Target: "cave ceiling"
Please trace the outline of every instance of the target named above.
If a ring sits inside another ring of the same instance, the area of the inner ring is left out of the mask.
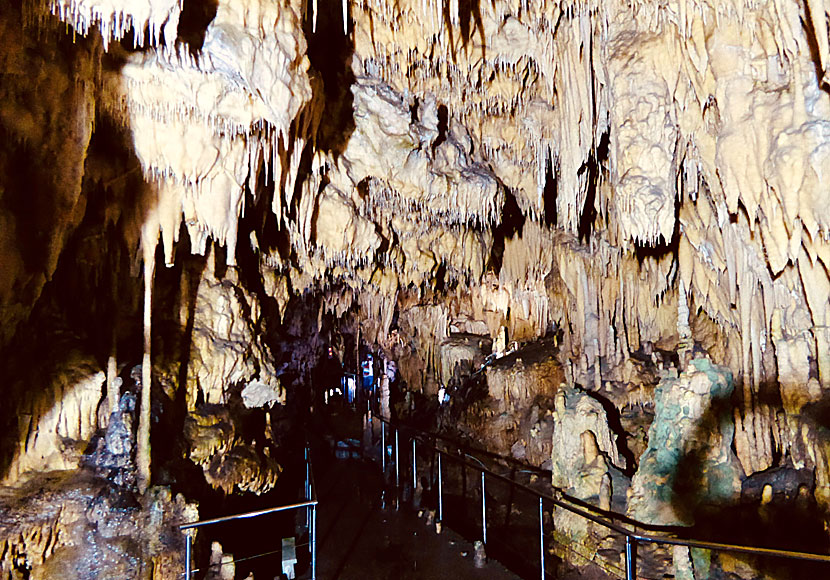
[[[237,268],[239,253],[254,257],[262,291],[283,310],[291,297],[315,292],[327,314],[337,317],[356,312],[364,340],[393,350],[405,328],[423,327],[420,335],[404,337],[429,352],[453,330],[496,336],[504,325],[512,340],[530,340],[562,328],[573,357],[623,359],[646,343],[675,348],[684,341],[697,341],[741,377],[748,398],[765,382],[830,384],[830,203],[830,95],[824,78],[829,55],[826,10],[823,0],[518,1],[327,1],[25,0],[4,6],[1,76],[0,121],[5,138],[0,213],[2,343],[7,343],[32,309],[92,202],[90,188],[104,190],[103,221],[140,264],[158,261],[172,267],[180,255],[220,249],[227,268]]]

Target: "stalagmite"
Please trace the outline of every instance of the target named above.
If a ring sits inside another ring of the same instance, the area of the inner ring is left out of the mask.
[[[113,346],[112,353],[108,358],[107,365],[107,406],[110,415],[117,410],[120,397],[120,386],[117,375],[117,361],[115,351],[115,346]]]

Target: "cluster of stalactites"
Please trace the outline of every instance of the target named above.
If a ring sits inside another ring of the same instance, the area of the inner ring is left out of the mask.
[[[550,174],[557,180],[556,221],[561,228],[574,233],[586,211],[587,189],[594,187],[593,205],[608,223],[609,240],[630,252],[635,246],[669,246],[679,238],[701,267],[695,270],[685,253],[681,270],[685,291],[696,295],[695,303],[725,330],[734,331],[760,347],[770,336],[774,307],[766,314],[765,333],[753,332],[734,307],[740,269],[745,273],[746,303],[763,294],[765,255],[774,274],[798,264],[793,284],[802,288],[799,278],[810,278],[810,313],[821,318],[824,284],[812,274],[827,252],[828,212],[817,203],[821,176],[826,173],[823,150],[827,100],[810,65],[809,42],[798,22],[808,22],[817,41],[822,71],[827,61],[826,7],[822,1],[809,2],[808,10],[794,2],[717,2],[683,0],[669,3],[645,2],[636,5],[556,2],[490,4],[467,16],[469,36],[462,39],[458,4],[367,2],[352,11],[360,72],[421,98],[428,94],[451,109],[451,116],[468,129],[498,178],[514,193],[522,211],[532,219],[543,215],[542,198]],[[697,238],[691,224],[677,224],[678,206],[693,202],[702,182],[714,201],[706,211],[712,240]],[[743,212],[748,212],[747,233],[735,233],[763,242],[745,251],[729,249],[727,257],[716,248],[731,245],[721,228]],[[659,295],[678,281],[673,267],[647,294]],[[731,269],[717,292],[714,271],[727,271],[726,262],[747,265]],[[590,184],[586,165],[599,164],[597,183]],[[601,158],[600,142],[609,138],[607,158]]]
[[[100,31],[105,49],[114,41],[119,41],[131,34],[133,47],[142,47],[149,43],[154,46],[158,46],[162,40],[171,47],[176,39],[181,9],[181,0],[120,1],[116,0],[27,0],[26,9],[30,20],[39,21],[45,18],[48,13],[71,26],[76,33],[87,36],[94,27]]]
[[[357,74],[423,101],[428,97],[447,107],[451,119],[467,129],[475,149],[529,219],[521,235],[507,241],[500,275],[484,278],[476,317],[490,321],[501,313],[513,335],[533,336],[550,321],[561,322],[571,352],[592,357],[628,353],[644,342],[698,339],[735,370],[743,386],[745,406],[738,421],[739,454],[748,472],[765,469],[786,444],[757,394],[760,384],[778,379],[790,414],[812,399],[796,386],[830,381],[830,279],[830,210],[824,202],[823,185],[830,172],[830,102],[823,86],[828,59],[827,2],[674,0],[669,2],[503,2],[481,5],[479,13],[461,14],[459,2],[365,2],[352,9]],[[593,208],[601,218],[589,226],[587,243],[557,240],[559,233],[576,234]],[[542,217],[557,224],[556,233],[539,227]],[[555,204],[544,203],[555,181]]]
[[[48,7],[53,14],[85,35],[96,24],[106,44],[133,30],[136,45],[147,49],[128,55],[122,68],[104,75],[100,107],[118,121],[132,137],[134,151],[152,192],[145,213],[143,243],[154,245],[161,234],[167,263],[173,262],[173,249],[183,221],[188,229],[192,252],[203,253],[209,238],[227,246],[228,264],[234,264],[239,219],[245,208],[245,191],[257,192],[260,172],[278,184],[272,208],[282,220],[283,186],[289,201],[299,172],[299,158],[312,127],[311,120],[297,117],[311,98],[305,42],[300,32],[300,6],[276,6],[264,1],[246,3],[220,2],[198,57],[193,57],[187,46],[174,46],[180,9],[179,0],[154,2],[84,2],[52,1]],[[150,39],[144,39],[144,29],[150,29]],[[163,35],[166,45],[159,44]]]

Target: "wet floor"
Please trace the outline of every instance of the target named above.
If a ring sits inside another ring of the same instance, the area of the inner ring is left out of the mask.
[[[439,533],[413,510],[402,505],[397,511],[393,501],[386,497],[380,472],[375,464],[356,459],[332,459],[319,467],[316,463],[318,488],[318,578],[324,580],[379,579],[401,580],[412,579],[518,579],[498,562],[488,561],[481,569],[474,566],[474,547],[449,529]]]

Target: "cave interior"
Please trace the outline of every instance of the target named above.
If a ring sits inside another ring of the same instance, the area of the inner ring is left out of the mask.
[[[337,443],[366,433],[364,410],[518,463],[538,488],[601,514],[681,536],[822,554],[830,553],[830,389],[830,10],[825,0],[341,0],[5,0],[0,6],[0,413],[0,577],[5,578],[180,578],[184,568],[182,523],[284,503],[301,480],[304,445],[336,460]],[[827,575],[826,566],[664,545],[644,550],[640,578],[815,578]],[[549,552],[571,570],[620,569],[619,543],[604,528],[554,510],[547,521]],[[218,545],[199,538],[197,557],[219,562],[245,547],[231,531]],[[345,375],[356,375],[355,403],[343,389]],[[237,577],[263,577],[241,565]],[[369,356],[372,380],[362,385]]]

